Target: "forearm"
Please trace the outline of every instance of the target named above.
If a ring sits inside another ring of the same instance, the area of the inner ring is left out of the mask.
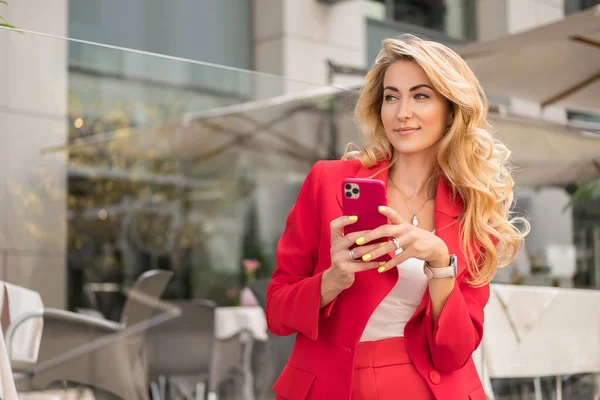
[[[433,319],[433,326],[437,323],[438,318],[447,300],[454,288],[456,277],[449,277],[447,278],[441,278],[431,279],[429,282],[429,292],[431,303],[431,311]],[[441,249],[437,258],[428,264],[433,268],[449,266],[450,258],[447,249]]]
[[[439,316],[442,310],[454,288],[455,282],[455,277],[448,277],[450,278],[431,279],[429,282],[429,292],[431,303],[431,311],[434,325],[436,324]]]
[[[328,276],[328,270],[322,274],[321,281],[320,309],[322,310],[335,300],[336,297],[341,293],[340,289],[331,285]]]

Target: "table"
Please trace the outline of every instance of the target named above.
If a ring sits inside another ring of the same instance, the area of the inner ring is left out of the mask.
[[[242,370],[244,377],[244,383],[243,388],[244,396],[244,400],[254,400],[254,380],[251,363],[252,359],[252,354],[255,341],[267,341],[267,327],[265,314],[261,307],[219,307],[216,309],[215,322],[215,336],[217,340],[215,351],[215,362],[214,369],[223,371],[227,369],[227,365],[223,365],[222,360],[227,359],[226,354],[228,352],[226,340],[238,335],[242,344]],[[217,372],[217,376],[222,375]]]
[[[557,376],[556,383],[557,399],[561,399],[561,383],[560,376],[584,373],[600,373],[600,290],[591,290],[498,284],[492,284],[490,298],[485,310],[484,338],[482,344],[482,364],[489,378],[529,378],[536,379],[536,389],[539,384],[539,377],[548,376]]]

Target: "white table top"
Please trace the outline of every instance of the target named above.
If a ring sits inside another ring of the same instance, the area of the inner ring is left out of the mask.
[[[492,284],[490,299],[486,307],[483,350],[484,362],[491,378],[550,376],[600,372],[600,290],[590,290],[526,286],[504,285]]]
[[[217,339],[225,339],[239,333],[240,331],[245,330],[252,334],[254,339],[263,341],[267,341],[267,327],[265,315],[261,307],[219,307],[216,309],[215,334]]]

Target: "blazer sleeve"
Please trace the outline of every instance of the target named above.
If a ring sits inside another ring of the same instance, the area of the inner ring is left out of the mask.
[[[463,278],[469,274],[465,273],[462,277],[458,277],[454,287],[439,315],[436,323],[434,325],[430,299],[427,307],[425,317],[425,329],[433,365],[442,372],[451,372],[459,369],[465,365],[479,345],[483,336],[484,308],[489,298],[490,292],[489,284],[481,287],[472,287]]]
[[[266,315],[268,327],[274,334],[282,336],[299,332],[316,341],[318,334],[318,322],[320,317],[328,315],[333,303],[320,311],[321,283],[322,272],[312,275],[317,264],[320,240],[319,186],[321,173],[323,168],[323,162],[319,160],[309,172],[301,188],[296,202],[289,213],[285,229],[279,241],[276,256],[276,268],[267,289]]]

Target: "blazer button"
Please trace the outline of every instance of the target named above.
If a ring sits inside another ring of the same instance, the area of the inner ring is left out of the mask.
[[[429,375],[430,380],[433,384],[437,384],[439,383],[441,379],[440,375],[437,371],[433,370],[432,370]]]

